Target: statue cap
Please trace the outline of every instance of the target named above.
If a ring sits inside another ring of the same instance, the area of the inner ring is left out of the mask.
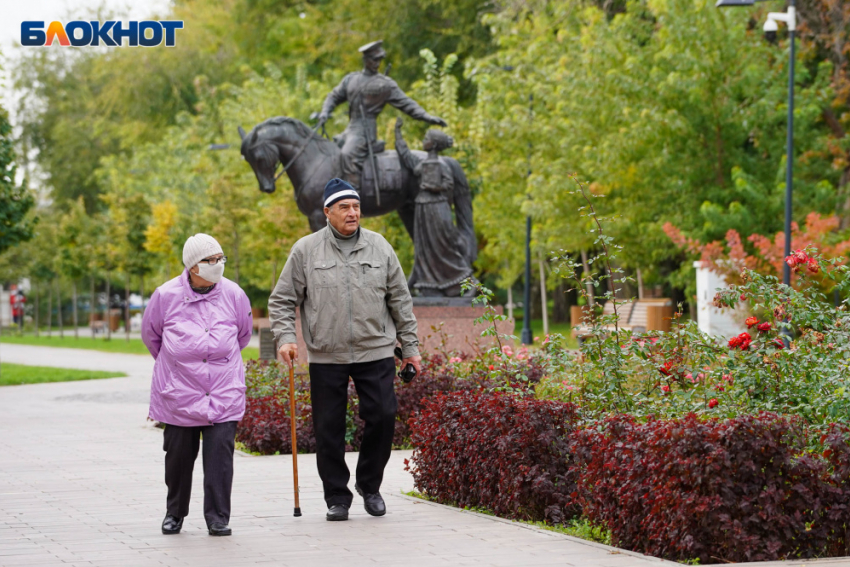
[[[382,46],[383,41],[382,39],[364,45],[359,48],[358,51],[365,55],[374,58],[382,58],[386,56],[386,53]]]

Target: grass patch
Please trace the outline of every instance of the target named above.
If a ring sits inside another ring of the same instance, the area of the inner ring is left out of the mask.
[[[141,339],[132,338],[128,341],[116,334],[110,341],[103,338],[79,337],[67,336],[63,337],[53,336],[49,337],[45,336],[24,335],[20,336],[16,335],[4,334],[0,339],[0,343],[84,349],[115,353],[149,355],[148,351]],[[242,360],[258,359],[259,355],[259,349],[254,347],[246,347],[242,352]]]
[[[0,386],[55,382],[75,381],[119,377],[126,377],[124,373],[120,372],[84,370],[34,366],[5,363],[0,363]]]
[[[574,537],[607,545],[611,545],[611,533],[604,528],[592,525],[586,518],[576,518],[564,524],[556,525],[548,524],[544,522],[535,521],[511,520],[519,523]],[[420,492],[415,490],[411,491],[401,491],[405,495],[420,499],[445,505],[446,503],[440,501]],[[486,509],[474,507],[463,507],[463,509],[490,516],[497,517],[494,513]],[[456,508],[453,504],[448,504]]]

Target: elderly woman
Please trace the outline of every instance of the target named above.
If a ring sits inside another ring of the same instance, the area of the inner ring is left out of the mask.
[[[165,478],[168,491],[166,516],[162,524],[162,534],[179,534],[189,508],[194,463],[203,437],[204,515],[210,536],[224,536],[232,534],[229,525],[236,425],[245,412],[245,377],[240,351],[248,344],[252,330],[252,318],[249,300],[243,290],[235,283],[223,277],[226,259],[218,242],[211,236],[199,233],[187,239],[183,251],[184,273],[161,286],[154,292],[145,312],[141,337],[155,360],[151,390],[149,417],[164,424]]]

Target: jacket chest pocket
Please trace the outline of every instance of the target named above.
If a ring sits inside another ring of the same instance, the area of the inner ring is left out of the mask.
[[[335,260],[320,260],[314,262],[312,267],[311,276],[312,281],[308,282],[308,290],[311,285],[320,288],[337,287],[339,278],[338,275],[337,264]]]
[[[357,278],[361,286],[365,288],[372,288],[378,291],[385,291],[386,287],[386,277],[382,263],[371,260],[361,260],[355,265],[358,271]]]

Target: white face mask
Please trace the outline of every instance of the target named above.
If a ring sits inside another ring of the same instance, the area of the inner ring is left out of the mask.
[[[214,284],[219,282],[223,275],[225,264],[219,263],[212,265],[202,262],[198,264],[198,276]]]

